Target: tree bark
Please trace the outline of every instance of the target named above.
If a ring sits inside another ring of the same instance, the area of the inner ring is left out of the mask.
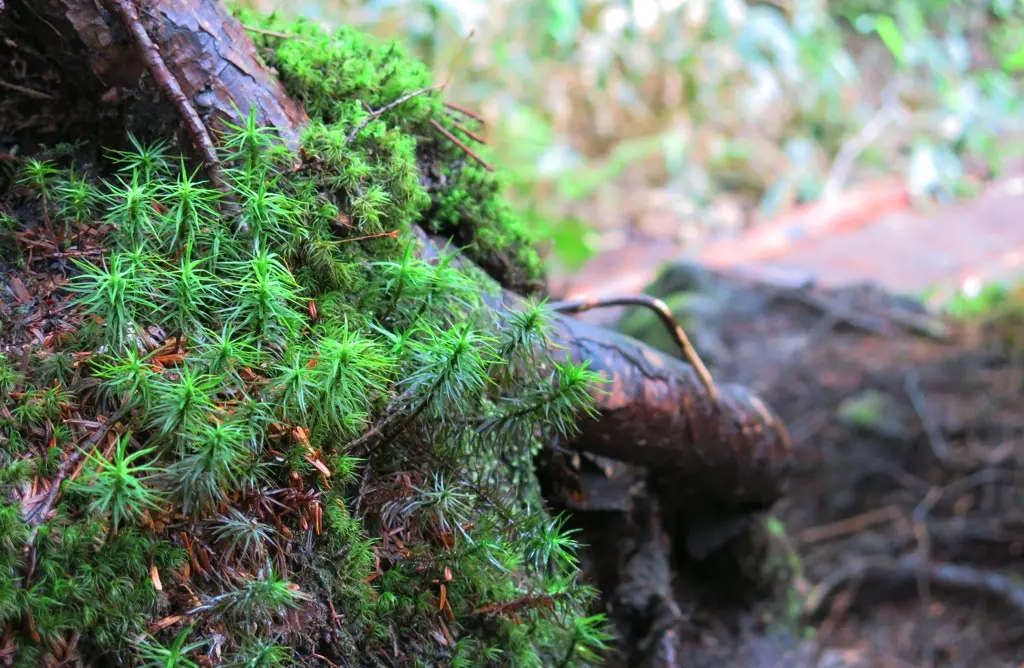
[[[240,124],[253,107],[259,124],[274,126],[294,149],[308,117],[261,62],[243,27],[215,0],[167,0],[136,2],[126,9],[131,0],[106,0],[105,6],[91,0],[11,0],[7,10],[40,38],[35,46],[64,71],[78,92],[97,102],[115,97],[122,114],[131,119],[136,100],[120,92],[141,89],[158,96],[163,115],[179,128],[188,121],[174,102],[176,88],[212,134],[224,123]],[[564,316],[556,316],[557,343],[568,347],[575,361],[585,361],[608,378],[609,386],[596,394],[597,418],[582,420],[582,431],[570,446],[658,471],[664,489],[683,488],[724,508],[746,511],[766,509],[783,494],[791,449],[785,427],[760,399],[738,386],[722,386],[718,402],[709,397],[690,366],[631,339]],[[174,81],[160,81],[164,75],[145,64],[139,41],[124,24],[125,10],[137,11],[156,57],[160,59]],[[152,116],[126,124],[157,132],[162,127]],[[192,130],[183,146],[194,148],[202,143]],[[519,297],[505,292],[504,304],[514,306]]]
[[[154,106],[145,103],[162,94],[129,32],[117,13],[118,3],[135,7],[148,35],[180,90],[212,133],[224,123],[239,123],[254,107],[258,124],[277,127],[289,147],[298,147],[299,133],[309,120],[301,106],[286,95],[282,86],[261,62],[243,26],[229,14],[220,0],[161,0],[157,2],[132,2],[125,0],[11,0],[6,10],[24,32],[37,38],[34,46],[51,61],[69,88],[65,94],[73,94],[120,109],[124,128],[143,136],[161,134],[167,125],[179,130],[182,120],[165,97]],[[192,150],[193,141],[182,141],[183,149]],[[147,112],[157,109],[164,111],[157,117]]]

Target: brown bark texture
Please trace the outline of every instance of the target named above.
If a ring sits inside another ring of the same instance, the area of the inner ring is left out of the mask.
[[[555,320],[556,343],[569,349],[575,361],[588,361],[592,369],[607,376],[608,384],[595,394],[597,416],[582,419],[582,431],[568,446],[657,471],[662,487],[686,490],[724,510],[753,511],[769,508],[784,492],[791,450],[785,427],[763,401],[742,387],[721,384],[717,400],[706,391],[693,367],[625,336],[559,314]],[[132,101],[116,94],[123,90],[138,90],[148,77],[153,95],[161,95],[163,106],[187,132],[184,144],[203,160],[202,129],[189,126],[192,109],[212,136],[223,123],[241,124],[252,107],[260,124],[274,126],[293,149],[308,118],[300,105],[292,100],[260,60],[251,39],[218,0],[165,0],[133,2],[126,0],[12,0],[6,8],[54,41],[41,50],[76,81],[81,94],[117,100],[113,103],[128,106]],[[124,18],[134,12],[140,17],[150,44],[126,27]],[[506,291],[495,308],[515,307],[520,298]]]
[[[231,17],[220,0],[160,0],[156,2],[134,2],[127,0],[13,0],[5,10],[14,13],[27,31],[39,36],[39,48],[58,67],[63,76],[77,88],[80,95],[93,95],[95,102],[124,99],[124,91],[138,89],[144,76],[152,76],[159,90],[166,90],[169,83],[178,88],[212,134],[225,123],[239,123],[254,106],[258,123],[277,127],[286,143],[297,148],[299,131],[308,120],[302,107],[286,95],[282,86],[261,62],[241,23]],[[122,8],[135,10],[173,82],[159,80],[164,74],[147,66],[147,60],[119,14]],[[194,128],[189,129],[192,140],[182,145],[194,146]],[[178,119],[186,127],[188,119]]]

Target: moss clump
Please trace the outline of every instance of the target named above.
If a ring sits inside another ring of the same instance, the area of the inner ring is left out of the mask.
[[[397,225],[407,220],[420,221],[427,230],[452,238],[477,263],[502,284],[525,293],[539,292],[543,286],[543,268],[524,222],[504,198],[505,181],[484,168],[431,124],[435,122],[453,135],[469,140],[457,121],[444,112],[444,105],[436,94],[420,94],[406,100],[362,128],[348,149],[336,145],[331,153],[332,167],[348,166],[340,172],[356,176],[366,183],[379,183],[371,171],[382,165],[389,172],[405,158],[403,150],[414,150],[420,170],[411,179],[404,173],[397,177],[405,187],[389,194],[407,199],[393,202],[395,219],[382,212],[381,218]],[[267,63],[278,71],[288,93],[304,104],[311,117],[351,135],[371,116],[371,111],[387,107],[407,94],[432,86],[430,71],[420,62],[410,59],[398,44],[378,44],[364,34],[345,27],[333,35],[307,21],[292,22],[242,13],[243,20],[275,32],[293,35],[289,40],[258,34],[256,40]],[[369,145],[385,149],[383,154],[372,153],[362,161],[350,155]],[[343,184],[351,196],[368,197],[358,182]],[[417,179],[423,190],[412,188]]]
[[[137,142],[111,153],[95,173],[78,173],[68,159],[26,163],[18,189],[2,195],[7,210],[25,212],[18,223],[61,248],[70,238],[87,251],[74,259],[59,322],[31,355],[23,378],[14,359],[0,361],[0,483],[0,614],[18,665],[34,666],[72,651],[91,664],[194,666],[211,656],[224,665],[275,666],[328,660],[349,665],[553,665],[591,661],[606,641],[603,618],[586,614],[595,592],[579,584],[574,540],[543,508],[531,459],[546,440],[572,430],[576,414],[588,408],[592,372],[545,354],[547,312],[540,303],[500,317],[482,307],[478,282],[455,267],[449,255],[432,264],[418,259],[414,222],[448,230],[472,225],[478,258],[512,241],[524,276],[537,268],[503,204],[493,182],[458,165],[460,210],[489,220],[458,218],[441,194],[423,187],[426,154],[454,162],[463,159],[422,132],[441,105],[435,95],[420,95],[354,133],[367,117],[362,102],[375,109],[427,83],[425,68],[349,29],[330,34],[309,24],[270,23],[297,38],[262,45],[289,88],[312,112],[299,165],[251,118],[223,138],[229,199],[203,181],[161,142]],[[51,508],[44,489],[63,481],[63,491]],[[424,219],[432,209],[448,211],[443,222]],[[101,417],[114,425],[104,437]]]

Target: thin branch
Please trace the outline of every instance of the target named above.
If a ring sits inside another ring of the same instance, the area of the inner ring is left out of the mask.
[[[5,88],[19,92],[30,98],[41,100],[59,100],[57,96],[20,85],[11,83],[4,80],[0,79],[0,87]]]
[[[902,119],[906,112],[905,108],[900,104],[895,87],[897,81],[892,81],[882,93],[883,102],[881,107],[853,138],[845,142],[836,156],[823,187],[821,199],[825,202],[836,197],[842,190],[858,157],[872,144],[880,138],[885,130],[892,122]]]
[[[890,505],[828,524],[809,528],[801,532],[795,540],[797,546],[804,548],[814,544],[847,536],[861,532],[873,526],[898,520],[901,516],[898,507]]]
[[[408,401],[413,395],[412,390],[407,390],[390,402],[384,409],[384,416],[365,433],[351,442],[346,447],[346,451],[350,453],[357,453],[368,444],[380,437],[396,422],[404,415],[404,409]]]
[[[393,231],[367,235],[353,238],[345,238],[338,241],[338,243],[347,243],[389,237],[394,238],[398,236],[400,230],[391,230]]]
[[[876,558],[861,560],[834,570],[810,592],[803,606],[805,618],[811,620],[819,617],[829,601],[843,589],[859,582],[864,583],[868,581],[886,583],[885,591],[895,591],[894,585],[914,583],[918,577],[925,577],[930,583],[946,589],[972,593],[996,599],[1018,613],[1024,615],[1024,586],[1001,573],[981,570],[970,566],[948,563],[924,562],[916,555],[908,555],[898,559]]]
[[[210,136],[198,113],[163,60],[157,47],[147,33],[132,0],[107,0],[131,34],[140,54],[157,84],[168,97],[179,113],[193,141],[195,147],[207,166],[211,182],[222,191],[224,186],[219,174],[220,163]]]
[[[921,423],[927,437],[931,451],[941,465],[948,467],[952,457],[951,449],[928,406],[927,401],[920,388],[920,380],[916,372],[910,371],[905,374],[904,388]]]
[[[444,82],[410,92],[400,97],[377,110],[371,112],[369,116],[346,138],[346,144],[351,143],[368,124],[407,101],[421,95],[444,88],[448,82]]]
[[[620,306],[642,306],[654,312],[669,330],[681,350],[684,358],[694,369],[712,400],[717,402],[719,394],[710,373],[684,331],[677,321],[669,308],[662,300],[646,295],[639,295],[627,297],[601,298],[582,300],[573,300],[549,303],[550,308],[556,311],[566,313],[582,313],[593,309]]]
[[[492,166],[481,158],[465,144],[435,120],[431,119],[431,124],[447,138],[483,167],[489,171],[495,171]]]

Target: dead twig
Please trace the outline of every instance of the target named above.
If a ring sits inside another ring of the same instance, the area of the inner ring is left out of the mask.
[[[436,121],[437,120],[431,119],[431,124],[448,139],[461,149],[465,153],[488,171],[494,171],[494,167],[485,161],[464,143]]]
[[[378,421],[365,433],[348,444],[346,451],[350,453],[357,453],[380,437],[384,436],[389,428],[406,415],[405,411],[406,405],[414,392],[407,390],[389,403],[384,410],[384,416]]]
[[[857,584],[838,594],[829,607],[828,615],[815,634],[813,660],[810,665],[818,666],[822,664],[822,658],[827,646],[827,641],[831,638],[835,631],[846,616],[856,597],[856,592]]]
[[[917,563],[916,579],[920,608],[922,635],[922,668],[933,668],[935,661],[935,648],[931,639],[933,633],[931,615],[932,600],[930,582],[926,568],[932,558],[932,544],[927,525],[927,517],[943,495],[942,489],[936,487],[931,489],[924,499],[915,509],[913,515],[913,531],[916,543],[914,557]]]
[[[122,406],[99,427],[88,439],[83,447],[76,448],[61,464],[43,500],[32,508],[25,516],[25,521],[29,526],[36,527],[43,521],[56,502],[62,483],[86,456],[86,453],[102,441],[117,422],[121,420],[128,412],[128,406]]]
[[[452,61],[448,74],[442,83],[436,84],[410,92],[398,98],[392,102],[377,110],[372,110],[363,101],[363,106],[371,113],[347,138],[345,144],[351,143],[368,124],[385,113],[418,96],[446,88],[450,82],[453,75],[456,64],[463,54],[466,46],[475,32],[471,31],[467,36]]]
[[[350,133],[345,142],[347,144],[352,142],[367,125],[389,111],[414,98],[433,91],[442,89],[447,86],[447,80],[445,82],[416,90],[406,94],[400,97],[377,110],[371,110],[369,116],[357,127]]]
[[[285,39],[295,39],[299,36],[291,34],[279,32],[242,24],[243,29],[249,32],[262,35]]]
[[[58,97],[44,92],[20,85],[11,83],[4,80],[0,79],[0,88],[4,88],[18,92],[30,98],[40,100],[58,100]]]
[[[795,541],[796,545],[802,547],[854,534],[876,525],[894,521],[902,517],[899,509],[892,504],[881,509],[877,509],[832,523],[808,528],[800,533]]]
[[[581,313],[597,308],[621,306],[642,306],[654,312],[669,330],[681,350],[683,357],[696,371],[703,385],[713,401],[717,402],[719,394],[712,377],[685,332],[676,320],[670,309],[662,300],[646,295],[638,295],[627,297],[601,298],[582,300],[572,300],[549,303],[550,308],[558,312],[567,313]]]
[[[338,241],[338,243],[347,243],[388,237],[395,238],[399,235],[399,230],[392,230],[394,231],[373,234],[351,238],[345,238]]]
[[[935,421],[933,416],[928,407],[926,399],[920,388],[920,380],[918,375],[915,371],[911,370],[905,374],[904,388],[925,431],[931,451],[940,464],[947,467],[950,463],[951,457],[951,450],[949,445]]]
[[[198,113],[167,66],[160,54],[159,50],[147,33],[132,0],[106,0],[119,17],[132,36],[142,58],[158,86],[163,90],[177,110],[189,133],[196,148],[206,165],[211,183],[219,189],[224,190],[225,186],[219,175],[220,163],[211,138]]]
[[[842,190],[858,157],[870,146],[879,139],[890,124],[905,117],[906,109],[900,104],[895,87],[895,80],[887,86],[882,95],[883,101],[881,107],[853,138],[843,144],[832,165],[823,187],[821,200],[826,201],[836,198]]]

